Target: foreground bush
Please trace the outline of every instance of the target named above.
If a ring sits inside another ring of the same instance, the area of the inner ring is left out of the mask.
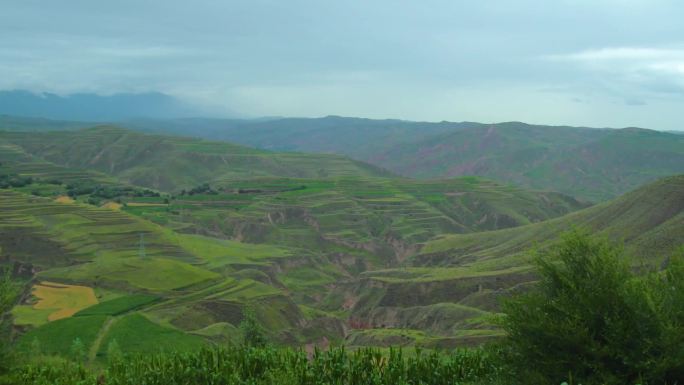
[[[461,384],[465,382],[486,380],[496,369],[489,353],[480,349],[455,351],[451,353],[431,352],[423,355],[419,350],[414,355],[406,356],[399,350],[391,350],[387,355],[376,349],[364,349],[351,353],[341,348],[335,348],[325,352],[317,352],[310,358],[304,352],[286,349],[247,347],[206,348],[197,352],[134,356],[112,362],[100,376],[85,371],[80,365],[66,363],[62,365],[40,366],[28,366],[16,372],[13,379],[16,385],[31,384],[67,384],[92,385],[104,383],[110,385],[236,385],[240,384],[315,385],[357,384],[362,385],[402,385],[413,384],[438,385]]]
[[[539,258],[537,262],[540,278],[537,289],[508,301],[504,307],[505,316],[503,324],[508,334],[505,344],[509,350],[508,360],[518,368],[518,377],[528,379],[528,383],[554,383],[563,378],[584,384],[681,384],[684,379],[684,265],[679,257],[671,260],[666,271],[638,276],[633,273],[623,258],[621,250],[606,241],[575,232],[566,236],[560,247],[552,254]]]

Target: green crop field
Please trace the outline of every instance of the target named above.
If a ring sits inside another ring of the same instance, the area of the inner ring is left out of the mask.
[[[127,312],[132,311],[156,301],[159,300],[159,297],[141,294],[136,294],[134,295],[129,295],[117,298],[91,306],[76,313],[74,316],[81,316],[104,315],[115,316]]]
[[[147,353],[164,351],[184,351],[198,349],[205,344],[202,338],[182,332],[172,328],[161,326],[149,320],[144,316],[140,314],[132,314],[116,320],[108,329],[103,339],[98,352],[98,356],[106,356],[107,347],[111,342],[115,340],[122,350],[128,352],[134,352]]]
[[[66,318],[48,323],[38,328],[32,330],[23,335],[17,343],[18,349],[28,353],[35,347],[36,340],[39,350],[38,354],[54,354],[69,355],[73,342],[77,338],[81,340],[86,349],[92,345],[96,340],[101,329],[106,321],[106,316],[89,316],[85,317],[74,317]]]

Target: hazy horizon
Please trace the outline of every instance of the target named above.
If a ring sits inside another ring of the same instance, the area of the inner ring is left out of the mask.
[[[432,0],[427,2],[393,1],[326,3],[311,1],[243,1],[186,3],[173,1],[98,3],[72,0],[58,3],[7,1],[0,18],[0,90],[18,89],[67,95],[86,92],[100,95],[158,92],[171,95],[207,117],[320,117],[329,115],[419,121],[521,122],[536,124],[600,127],[639,127],[661,130],[683,130],[680,111],[684,96],[684,46],[683,3],[666,0],[622,0],[542,2],[529,0],[501,3],[453,2]]]

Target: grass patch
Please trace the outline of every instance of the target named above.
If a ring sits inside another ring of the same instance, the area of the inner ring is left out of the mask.
[[[106,301],[77,312],[74,316],[108,315],[113,316],[138,309],[159,299],[159,297],[155,296],[140,294],[133,295],[125,296]]]
[[[133,287],[156,291],[168,291],[188,286],[220,277],[216,273],[179,261],[167,259],[150,257],[146,258],[113,258],[101,257],[91,262],[72,267],[53,269],[42,273],[43,276],[79,281],[86,280],[123,281]]]
[[[231,264],[240,264],[256,262],[269,258],[280,258],[289,256],[292,253],[287,249],[271,245],[243,243],[229,240],[222,240],[196,235],[177,234],[177,238],[181,246],[189,252],[208,262],[209,269]]]
[[[87,317],[72,317],[50,322],[28,332],[19,339],[17,347],[19,351],[29,352],[33,341],[38,339],[42,354],[59,354],[64,355],[68,354],[74,339],[79,338],[83,343],[86,348],[89,348],[95,340],[99,332],[107,317],[105,316],[89,316]]]
[[[162,326],[154,323],[144,316],[136,313],[127,316],[117,321],[111,326],[100,347],[100,351],[97,355],[104,355],[108,345],[112,340],[116,340],[122,351],[129,353],[141,352],[146,353],[161,351],[185,351],[197,349],[207,344],[201,337],[190,335],[172,328]],[[89,317],[77,317],[74,319],[87,318]]]
[[[48,322],[48,316],[53,313],[53,309],[36,309],[31,305],[18,305],[13,308],[11,312],[14,325],[21,326],[33,326],[35,327],[40,326]]]

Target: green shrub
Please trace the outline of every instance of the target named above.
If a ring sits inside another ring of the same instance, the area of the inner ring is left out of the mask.
[[[263,329],[257,320],[254,310],[250,308],[246,308],[244,311],[243,319],[239,325],[239,329],[242,335],[242,341],[243,345],[253,347],[264,347],[267,343],[267,339]]]
[[[73,341],[70,348],[70,357],[74,362],[79,363],[84,363],[86,358],[86,350],[84,345],[80,338],[76,337]]]
[[[564,242],[553,252],[536,260],[540,279],[537,289],[505,302],[503,325],[508,335],[505,343],[509,353],[508,359],[518,368],[520,378],[532,379],[541,383],[555,383],[562,379],[572,379],[575,383],[592,384],[625,384],[648,383],[653,384],[674,383],[684,377],[684,265],[680,259],[673,259],[667,271],[639,276],[635,275],[622,257],[622,251],[605,240],[592,238],[578,231],[565,236]]]

